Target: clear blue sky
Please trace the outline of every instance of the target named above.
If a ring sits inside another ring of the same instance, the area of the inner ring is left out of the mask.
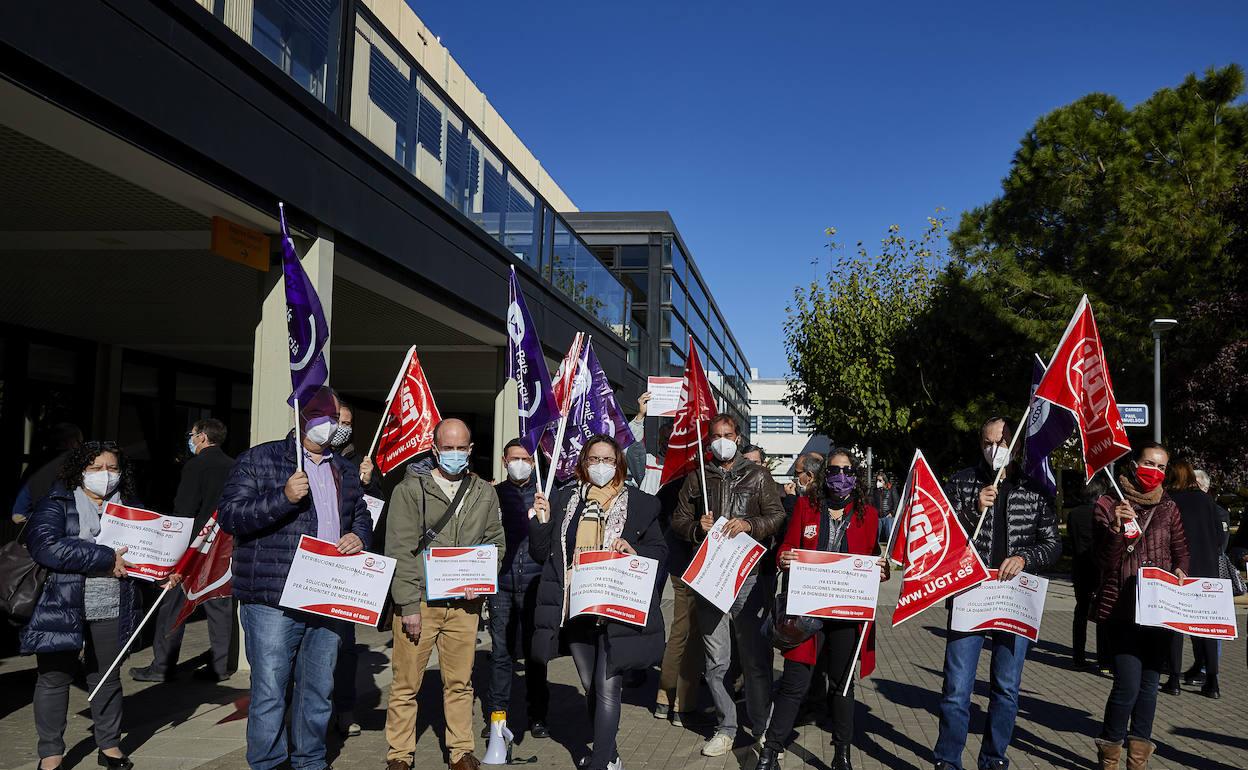
[[[795,285],[813,278],[812,258],[827,264],[824,229],[835,224],[841,242],[877,241],[891,222],[916,236],[937,206],[944,206],[954,226],[960,212],[994,198],[1022,134],[1045,112],[1096,90],[1113,94],[1130,105],[1195,71],[1235,61],[1248,66],[1248,3],[1241,0],[1166,2],[934,3],[637,1],[628,2],[456,3],[407,0],[581,210],[669,210],[751,364],[764,376],[781,376],[787,371],[782,342],[783,313]]]

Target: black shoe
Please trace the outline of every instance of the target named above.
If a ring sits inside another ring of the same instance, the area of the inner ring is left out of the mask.
[[[530,725],[529,730],[529,735],[538,739],[545,739],[550,737],[550,731],[546,724],[543,720],[533,720]]]
[[[482,729],[480,737],[484,739],[488,738],[490,733],[490,725],[487,721],[487,723]]]
[[[834,745],[834,756],[830,766],[830,770],[853,770],[850,754],[850,745],[838,743]]]
[[[102,751],[97,753],[97,764],[102,767],[113,769],[129,770],[135,766],[127,755],[117,758],[111,757],[103,754]]]
[[[1206,680],[1200,691],[1200,694],[1211,699],[1220,699],[1220,693],[1217,675],[1209,675]]]
[[[1008,762],[1004,760],[990,760],[987,766],[990,770],[1007,770],[1008,766]]]
[[[153,670],[151,666],[145,667],[133,667],[129,669],[129,674],[133,680],[145,682],[169,682],[174,680],[174,676],[168,673],[161,673]]]
[[[1206,676],[1205,672],[1195,669],[1190,669],[1183,674],[1182,681],[1184,685],[1193,686],[1204,685],[1206,682]]]
[[[590,755],[586,755],[577,759],[575,764],[577,768],[583,769],[588,767],[591,757]]]
[[[1181,695],[1181,689],[1178,676],[1176,675],[1170,677],[1164,685],[1160,689],[1163,693],[1176,696]]]
[[[779,763],[778,754],[775,750],[768,748],[763,748],[754,770],[779,770]]]

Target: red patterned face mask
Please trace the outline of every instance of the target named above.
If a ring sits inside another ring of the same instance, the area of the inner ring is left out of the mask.
[[[1165,476],[1165,471],[1157,468],[1137,465],[1135,473],[1137,483],[1142,493],[1148,493],[1153,491],[1163,483]]]

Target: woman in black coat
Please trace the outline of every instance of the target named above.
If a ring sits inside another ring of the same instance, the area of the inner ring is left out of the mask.
[[[1168,493],[1179,508],[1190,550],[1190,577],[1219,577],[1219,561],[1224,549],[1224,534],[1216,503],[1212,497],[1200,489],[1192,465],[1184,459],[1176,459],[1169,465],[1170,482]],[[1219,653],[1217,640],[1191,636],[1194,659],[1192,667],[1183,673],[1183,682],[1189,685],[1201,685],[1201,694],[1212,699],[1220,698],[1218,677],[1219,669]],[[1180,693],[1179,673],[1182,669],[1184,635],[1176,633],[1172,642],[1171,657],[1171,675],[1162,691],[1175,695]]]
[[[90,441],[71,451],[51,492],[38,503],[28,523],[27,544],[33,560],[48,570],[48,576],[31,618],[19,635],[22,654],[36,654],[38,675],[33,700],[41,770],[54,770],[62,765],[69,693],[85,645],[88,690],[92,690],[135,628],[140,602],[133,579],[128,578],[124,550],[97,544],[103,506],[109,501],[135,506],[133,478],[124,456],[115,443]],[[90,704],[99,766],[130,769],[133,765],[120,749],[123,695],[117,666]]]
[[[664,650],[664,630],[659,600],[663,580],[657,573],[645,627],[588,615],[567,618],[565,586],[569,584],[576,555],[588,551],[608,550],[650,558],[663,565],[667,548],[658,521],[660,505],[655,497],[624,485],[626,462],[619,444],[611,437],[600,435],[588,439],[575,466],[577,483],[555,494],[552,502],[537,492],[534,503],[535,516],[530,522],[530,555],[544,567],[537,595],[533,652],[540,661],[549,663],[565,644],[572,656],[585,692],[593,731],[593,755],[577,764],[590,770],[615,770],[621,766],[616,747],[624,672],[648,667],[661,661]]]

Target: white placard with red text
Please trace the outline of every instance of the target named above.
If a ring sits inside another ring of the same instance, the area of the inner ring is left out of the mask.
[[[647,378],[647,390],[652,396],[647,408],[647,414],[652,417],[674,417],[679,407],[684,383],[684,377],[660,377],[652,376]]]
[[[385,505],[385,500],[370,495],[364,494],[363,499],[369,512],[372,521],[373,529],[376,530],[380,516]]]
[[[874,621],[880,581],[880,569],[875,558],[870,556],[799,549],[793,549],[794,560],[790,562],[786,608],[787,614],[826,618],[863,621]]]
[[[1190,636],[1231,640],[1237,638],[1237,625],[1230,581],[1226,579],[1191,577],[1181,579],[1170,572],[1154,567],[1142,567],[1137,584],[1136,624],[1168,628]]]
[[[303,535],[296,550],[279,602],[281,606],[331,618],[372,626],[377,624],[395,572],[395,559],[363,551],[352,555],[344,555],[338,552],[337,544]]]
[[[658,560],[610,551],[587,551],[577,555],[571,581],[568,603],[569,618],[581,615],[594,615],[644,627],[648,620],[656,577],[659,570]]]
[[[689,566],[682,576],[682,580],[695,591],[723,612],[728,612],[749,575],[767,549],[746,533],[739,533],[733,537],[726,537],[723,531],[728,519],[718,518],[695,553]]]
[[[1024,637],[1034,642],[1038,640],[1048,583],[1047,579],[1023,572],[1007,582],[998,580],[998,570],[990,570],[988,579],[953,598],[949,625],[952,630],[966,633],[992,631],[1004,631]]]
[[[428,601],[463,598],[469,589],[478,595],[495,594],[497,590],[498,559],[496,545],[489,544],[463,547],[431,547],[425,551],[426,592]]]
[[[100,532],[94,542],[116,549],[125,546],[128,550],[122,557],[134,566],[127,571],[131,577],[152,581],[164,580],[185,552],[195,531],[194,518],[170,516],[147,510],[108,502],[104,507],[101,517]]]

